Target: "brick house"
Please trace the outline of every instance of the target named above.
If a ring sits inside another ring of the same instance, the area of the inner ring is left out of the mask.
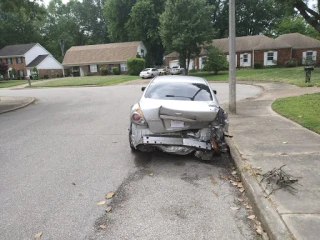
[[[315,63],[319,63],[320,41],[303,35],[298,33],[293,33],[291,34],[284,34],[275,39],[262,35],[238,37],[236,39],[236,65],[238,68],[251,67],[253,68],[255,62],[259,62],[263,66],[275,66],[277,65],[284,66],[287,61],[291,59],[296,59],[298,64],[301,65],[307,64],[306,60],[310,59]],[[212,41],[212,45],[218,47],[226,56],[229,62],[229,41],[228,37],[223,39],[217,39]],[[194,59],[192,62],[197,63],[192,66],[196,69],[203,69],[203,59],[205,56],[205,50],[203,50],[199,58]],[[166,66],[170,66],[170,63],[177,60],[179,56],[177,53],[172,53],[166,56]]]
[[[43,47],[38,43],[29,43],[31,44],[10,45],[5,47],[0,50],[0,61],[5,63],[9,66],[8,73],[3,78],[15,78],[22,79],[27,78],[31,76],[33,67],[36,67],[38,71],[39,77],[42,78],[47,74],[49,78],[58,76],[56,74],[62,75],[64,74],[64,70],[62,65]],[[17,70],[16,71],[16,76],[13,75],[13,69]]]
[[[143,57],[148,53],[143,43],[139,41],[133,42],[114,43],[93,45],[78,46],[74,46],[69,49],[66,53],[62,63],[65,68],[70,68],[69,72],[76,76],[99,75],[100,73],[99,69],[102,67],[105,67],[109,73],[112,72],[112,67],[118,67],[121,73],[125,73],[127,70],[127,58],[135,58],[138,54]]]

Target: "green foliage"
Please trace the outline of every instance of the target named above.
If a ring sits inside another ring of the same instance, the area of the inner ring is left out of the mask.
[[[49,79],[49,77],[46,73],[43,78],[45,79]]]
[[[298,66],[297,65],[297,60],[295,59],[289,59],[285,64],[285,66],[289,68],[294,67]]]
[[[99,68],[101,75],[107,75],[108,73],[107,69],[105,68],[107,67],[100,67],[100,70]]]
[[[205,43],[211,41],[213,37],[213,26],[211,20],[212,7],[207,4],[206,0],[177,0],[175,1],[167,1],[165,5],[165,9],[160,18],[160,34],[163,44],[168,52],[172,52],[175,51],[179,53],[182,65],[186,70],[186,74],[188,74],[188,63],[185,62],[199,55],[202,47]]]
[[[276,0],[274,1],[282,5],[282,9],[286,10],[288,14],[292,15],[296,15],[297,13],[304,18],[307,23],[311,26],[318,32],[320,33],[320,16],[319,12],[320,6],[320,2],[318,1],[312,6],[310,7],[307,2],[308,1],[302,0]]]
[[[141,71],[145,68],[145,60],[141,58],[129,58],[131,59],[127,59],[128,73],[129,75],[133,75],[138,76]]]
[[[261,69],[262,68],[262,64],[259,62],[254,62],[254,69]]]
[[[211,46],[207,48],[207,53],[208,51],[207,57],[204,62],[204,66],[203,70],[206,71],[211,71],[215,73],[213,74],[218,74],[218,72],[224,70],[228,69],[228,62],[225,55],[223,54],[221,50],[220,51],[217,47]]]
[[[14,78],[18,77],[16,76],[17,72],[15,68],[13,68],[12,67],[11,72],[14,76]]]
[[[140,40],[146,45],[147,51],[148,56],[145,56],[146,58],[147,65],[153,65],[162,64],[162,58],[164,51],[161,41],[159,33],[159,15],[163,12],[164,8],[164,4],[165,0],[137,0],[131,9],[129,18],[125,25],[126,31],[128,33],[129,39],[136,40]]]
[[[136,2],[136,0],[108,0],[104,5],[103,9],[104,15],[108,23],[108,31],[111,41],[116,42],[125,42],[130,40],[127,32],[125,28],[125,26],[128,20],[129,20],[130,14],[131,9]]]
[[[112,71],[114,75],[120,75],[120,72],[118,67],[112,67]]]
[[[275,28],[275,32],[277,36],[284,34],[291,33],[299,33],[313,38],[320,39],[320,35],[318,31],[315,30],[312,26],[308,25],[304,19],[305,18],[303,18],[299,16],[288,16],[284,18],[280,21],[280,22]]]
[[[239,1],[236,1],[236,24],[237,22],[236,35],[238,36],[242,36],[257,35],[263,33],[265,34],[269,32],[269,33],[277,26],[279,21],[283,18],[285,13],[281,7],[279,3],[277,3],[273,0],[243,0]],[[224,23],[227,25],[229,21],[228,20]]]

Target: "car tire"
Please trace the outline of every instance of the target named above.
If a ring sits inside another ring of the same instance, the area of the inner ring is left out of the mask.
[[[129,143],[131,150],[131,151],[135,152],[138,150],[133,146],[132,141],[132,123],[130,124],[129,135]]]
[[[153,76],[155,75],[151,74],[151,78],[155,77]]]

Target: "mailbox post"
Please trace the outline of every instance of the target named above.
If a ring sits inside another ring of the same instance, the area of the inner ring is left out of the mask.
[[[305,81],[306,83],[310,83],[311,75],[311,71],[315,70],[314,69],[314,67],[312,66],[306,66],[305,68],[304,66],[305,73],[306,71],[306,76]]]

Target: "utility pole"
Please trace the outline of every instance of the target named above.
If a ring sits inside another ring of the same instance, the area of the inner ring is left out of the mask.
[[[235,0],[229,0],[229,112],[235,114],[236,112],[236,66],[235,39]]]

